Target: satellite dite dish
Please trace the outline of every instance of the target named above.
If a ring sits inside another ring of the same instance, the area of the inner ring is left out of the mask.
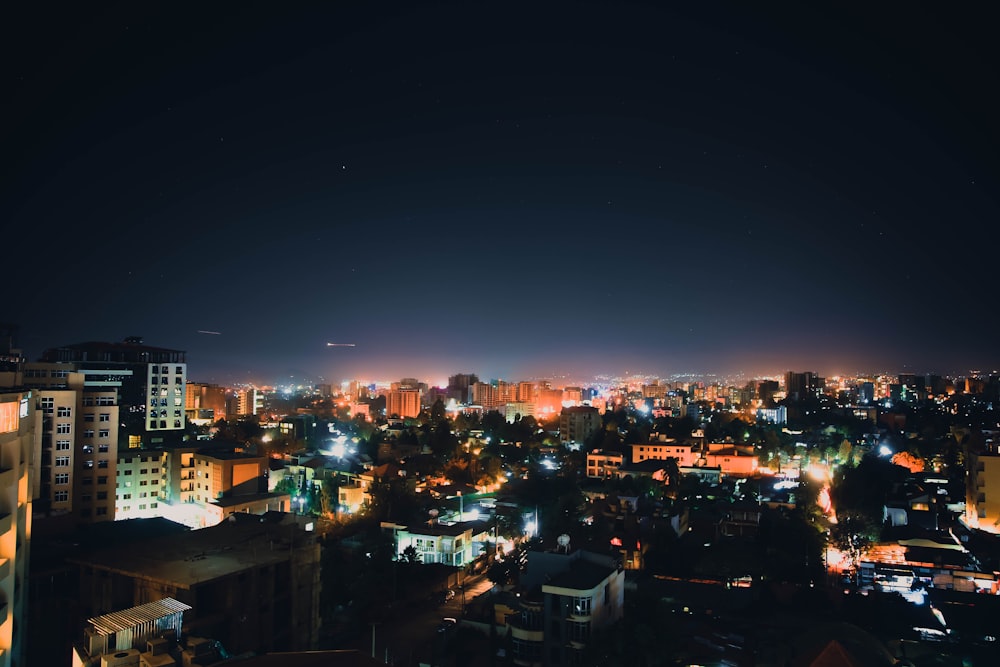
[[[557,541],[558,544],[567,554],[570,541],[570,536],[567,534],[562,534],[558,536]]]

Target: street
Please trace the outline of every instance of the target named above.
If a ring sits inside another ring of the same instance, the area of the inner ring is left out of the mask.
[[[396,612],[397,616],[388,621],[369,626],[366,636],[359,637],[342,648],[356,649],[379,660],[397,667],[410,667],[416,664],[417,655],[429,657],[434,651],[434,642],[439,640],[437,629],[444,618],[453,618],[460,622],[463,615],[463,603],[469,603],[476,597],[489,591],[493,585],[483,574],[466,577],[461,588],[455,588],[455,596],[447,602],[435,607],[415,608],[403,608]]]

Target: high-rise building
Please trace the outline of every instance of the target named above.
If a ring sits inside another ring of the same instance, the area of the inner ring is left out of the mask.
[[[264,409],[264,393],[256,388],[252,387],[244,390],[236,390],[227,395],[226,411],[227,415],[240,417],[255,416],[261,414]]]
[[[401,388],[399,389],[392,389],[386,393],[386,416],[412,417],[416,417],[420,414],[421,406],[421,394],[419,390],[415,388]]]
[[[520,381],[517,385],[517,402],[526,403],[532,403],[535,401],[536,393],[536,386],[534,382],[526,381]]]
[[[805,372],[801,373],[790,371],[785,374],[785,383],[786,397],[794,401],[802,401],[817,398],[822,395],[825,389],[825,379],[812,372]]]
[[[479,378],[474,374],[457,374],[449,377],[448,388],[447,386],[449,398],[453,398],[460,403],[468,403],[473,400],[471,390],[472,386],[479,382]]]
[[[39,455],[37,435],[40,417],[35,408],[33,392],[26,389],[0,389],[0,603],[0,667],[25,664],[27,634],[26,611],[28,572],[32,516],[33,463]]]
[[[476,382],[472,387],[472,403],[480,406],[486,411],[497,409],[501,404],[499,393],[496,386],[490,383]]]
[[[133,447],[169,445],[180,441],[185,428],[186,365],[184,352],[145,345],[141,337],[130,337],[119,343],[87,342],[46,350],[41,357],[44,362],[66,364],[65,368],[103,376],[107,382],[120,382],[119,397],[120,414],[119,437],[124,446]]]
[[[118,401],[121,382],[114,370],[80,369],[73,364],[40,362],[27,362],[23,370],[24,387],[35,389],[39,411],[42,416],[40,435],[41,449],[36,474],[39,490],[35,511],[37,520],[70,515],[79,523],[110,521],[115,518],[115,483],[121,419]]]

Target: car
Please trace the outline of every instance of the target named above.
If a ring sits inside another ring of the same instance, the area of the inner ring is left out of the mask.
[[[445,617],[437,627],[436,631],[447,636],[457,625],[457,619],[449,617]]]

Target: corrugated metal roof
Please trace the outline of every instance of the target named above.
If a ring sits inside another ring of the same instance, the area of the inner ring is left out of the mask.
[[[171,598],[164,599],[116,612],[88,619],[98,633],[108,635],[152,621],[191,609],[191,606]]]

